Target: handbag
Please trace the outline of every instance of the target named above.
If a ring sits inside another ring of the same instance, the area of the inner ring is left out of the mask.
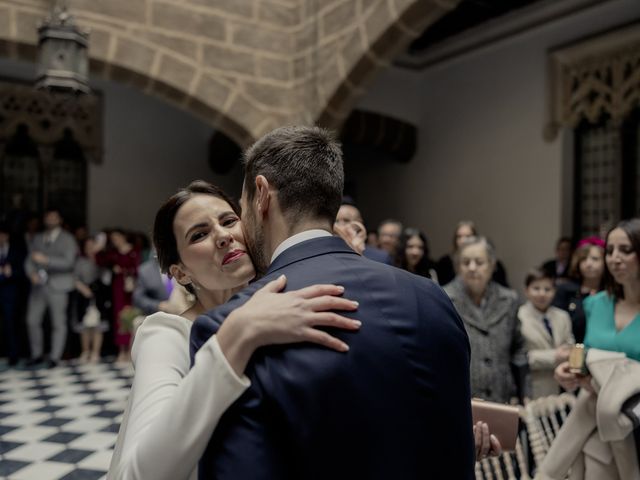
[[[82,325],[87,328],[92,328],[96,327],[100,324],[101,318],[100,312],[96,306],[94,302],[91,302],[82,318]]]
[[[515,406],[497,403],[475,398],[472,398],[471,402],[472,410],[472,418],[474,424],[480,421],[488,424],[490,432],[497,437],[504,451],[514,451],[516,447],[520,423],[519,408]]]

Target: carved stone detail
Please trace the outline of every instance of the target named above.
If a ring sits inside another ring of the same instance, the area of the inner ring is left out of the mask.
[[[38,144],[44,146],[53,146],[62,140],[66,130],[70,131],[87,159],[100,164],[102,157],[102,110],[100,97],[91,94],[78,96],[50,93],[35,90],[29,86],[4,83],[0,83],[0,143],[6,142],[14,136],[19,125],[27,125],[30,137]]]
[[[575,128],[584,119],[592,123],[597,123],[604,114],[610,116],[614,122],[621,123],[636,106],[640,105],[640,23],[574,45],[550,52],[550,107],[551,116],[544,133],[546,139],[550,141],[554,139],[561,127]]]

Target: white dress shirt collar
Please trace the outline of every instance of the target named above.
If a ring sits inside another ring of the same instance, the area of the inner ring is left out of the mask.
[[[289,248],[297,244],[310,239],[324,237],[333,235],[329,232],[321,229],[312,229],[305,231],[301,232],[290,237],[283,241],[276,249],[273,254],[271,258],[271,264],[282,253]]]
[[[61,231],[61,227],[57,227],[50,231],[47,231],[45,237],[45,241],[49,243],[53,243],[58,237]]]

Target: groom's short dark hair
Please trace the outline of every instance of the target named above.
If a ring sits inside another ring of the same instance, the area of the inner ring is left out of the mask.
[[[264,136],[247,149],[244,155],[245,182],[244,187],[248,201],[254,198],[255,192],[255,177],[262,174],[278,191],[278,200],[283,213],[291,223],[309,217],[325,219],[333,223],[341,203],[344,181],[343,160],[341,146],[330,131],[314,126],[287,126],[272,131]]]

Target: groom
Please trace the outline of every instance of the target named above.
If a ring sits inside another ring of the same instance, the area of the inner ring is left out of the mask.
[[[345,296],[360,303],[353,317],[363,321],[359,332],[331,331],[351,347],[347,354],[308,344],[285,348],[275,346],[258,350],[247,370],[252,386],[223,416],[199,464],[200,479],[244,480],[355,479],[473,479],[474,458],[469,383],[469,343],[462,323],[444,292],[430,280],[361,257],[330,232],[340,205],[344,181],[341,148],[326,131],[315,127],[284,127],[267,134],[245,152],[245,176],[241,201],[246,241],[257,267],[266,275],[224,304],[195,320],[191,334],[191,357],[215,333],[230,311],[244,303],[259,287],[285,273],[289,290],[320,283],[331,283],[345,286]]]

